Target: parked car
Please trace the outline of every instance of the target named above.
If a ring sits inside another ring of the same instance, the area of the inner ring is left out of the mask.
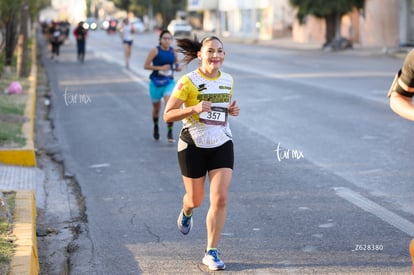
[[[167,28],[173,36],[191,36],[192,30],[192,26],[186,21],[182,21],[172,20],[168,26]]]
[[[140,33],[141,33],[145,31],[145,27],[141,19],[139,18],[135,18],[137,19],[132,20],[132,22],[131,22],[139,34]]]

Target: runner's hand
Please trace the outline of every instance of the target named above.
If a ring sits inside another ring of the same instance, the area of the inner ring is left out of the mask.
[[[199,113],[203,112],[207,112],[211,111],[211,102],[207,101],[202,101],[200,102],[196,105],[195,105],[193,110],[197,113],[199,114]]]
[[[229,106],[228,110],[230,115],[234,116],[238,116],[240,111],[240,109],[235,100],[234,101],[233,100]]]

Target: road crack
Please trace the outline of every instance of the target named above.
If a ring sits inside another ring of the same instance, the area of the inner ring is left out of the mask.
[[[76,242],[80,234],[87,232],[87,219],[85,203],[83,195],[75,176],[65,172],[64,162],[60,151],[59,144],[53,132],[54,128],[53,121],[50,117],[51,107],[51,94],[46,75],[39,61],[38,69],[37,90],[35,132],[35,143],[38,167],[44,174],[44,180],[41,187],[36,187],[42,189],[44,196],[38,204],[37,233],[38,254],[41,274],[70,274],[71,258],[72,253],[77,250],[78,246]]]

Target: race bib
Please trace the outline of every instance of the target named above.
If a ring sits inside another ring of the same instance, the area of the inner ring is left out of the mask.
[[[228,112],[228,108],[222,107],[216,107],[212,106],[210,112],[203,112],[199,114],[200,120],[200,122],[202,122],[206,124],[215,125],[225,125],[227,121]]]
[[[160,70],[159,69],[158,74],[162,76],[171,77],[173,75],[173,71],[171,70]]]

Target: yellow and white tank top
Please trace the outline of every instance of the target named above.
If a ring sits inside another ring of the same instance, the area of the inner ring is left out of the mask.
[[[212,107],[210,112],[205,112],[198,114],[194,114],[187,118],[183,119],[183,129],[182,133],[189,133],[195,145],[201,148],[212,148],[217,147],[232,139],[231,131],[229,127],[228,116],[228,108],[233,90],[233,80],[232,76],[226,73],[220,72],[218,78],[208,78],[200,73],[197,69],[181,77],[174,89],[172,96],[184,101],[184,106],[188,107],[196,105],[201,101],[208,101],[212,102]],[[183,140],[188,141],[184,137]]]

